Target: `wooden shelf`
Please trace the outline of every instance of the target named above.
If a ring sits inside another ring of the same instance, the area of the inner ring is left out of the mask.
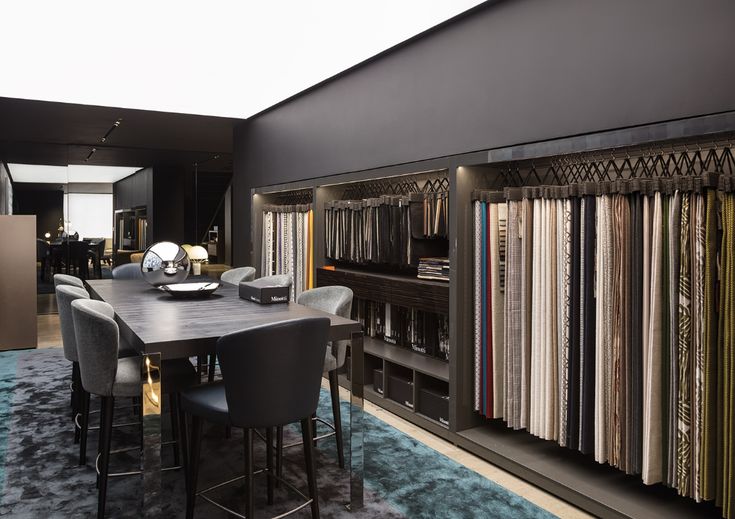
[[[389,362],[409,368],[421,373],[446,382],[449,382],[449,365],[447,362],[414,352],[410,350],[389,344],[379,339],[368,337],[364,337],[363,343],[365,353],[381,358]]]
[[[317,270],[317,287],[339,285],[350,287],[353,290],[355,297],[385,303],[395,304],[430,312],[449,314],[449,283],[445,282],[419,279],[414,277],[370,272],[351,269],[339,268],[335,270],[321,268]]]
[[[663,517],[674,519],[696,517],[705,519],[721,517],[719,512],[712,504],[698,504],[692,500],[678,496],[674,490],[659,484],[650,486],[644,485],[638,476],[627,475],[621,471],[606,464],[598,464],[592,457],[560,446],[554,442],[540,439],[524,431],[514,431],[503,424],[490,422],[482,426],[462,431],[457,434],[457,445],[479,456],[599,517],[622,518]]]

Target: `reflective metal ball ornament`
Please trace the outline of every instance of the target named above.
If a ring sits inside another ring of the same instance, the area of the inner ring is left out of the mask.
[[[190,262],[188,256],[185,250],[175,243],[166,241],[153,244],[145,251],[141,264],[141,270],[143,278],[149,283],[154,286],[179,283],[185,280],[189,274]]]

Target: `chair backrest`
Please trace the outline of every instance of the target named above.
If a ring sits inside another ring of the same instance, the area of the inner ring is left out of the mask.
[[[115,267],[112,271],[112,275],[113,279],[120,280],[134,280],[138,279],[142,281],[143,277],[141,270],[141,263],[128,263]]]
[[[78,356],[75,332],[71,306],[73,301],[79,299],[89,299],[89,294],[83,289],[76,286],[62,284],[56,286],[55,290],[62,338],[63,349],[65,358],[72,362],[78,362]]]
[[[133,263],[142,263],[143,258],[144,256],[144,252],[135,252],[137,253],[132,253],[130,256],[130,262]]]
[[[77,259],[85,259],[87,254],[89,250],[89,244],[84,241],[69,241],[69,252],[71,257]]]
[[[101,396],[111,396],[113,386],[117,371],[119,340],[119,331],[118,326],[114,319],[114,311],[110,305],[104,302],[90,299],[77,299],[71,303],[76,339],[79,367],[83,388],[89,393]]]
[[[223,376],[230,417],[234,426],[248,428],[284,425],[306,418],[316,411],[324,362],[324,352],[328,339],[330,320],[325,317],[290,320],[247,329],[222,336],[217,343],[217,352]]]
[[[266,282],[273,286],[286,286],[290,287],[293,282],[291,274],[276,274],[278,275],[265,276],[257,279],[260,281]]]
[[[302,305],[321,310],[325,312],[347,318],[350,318],[353,298],[353,292],[350,288],[342,286],[328,286],[316,288],[302,292],[297,299],[297,303]]]
[[[73,286],[84,289],[84,284],[82,280],[77,277],[64,274],[54,274],[53,278],[55,287],[63,285],[68,285]]]
[[[353,298],[353,292],[350,288],[342,286],[329,286],[312,289],[302,292],[297,299],[297,303],[302,305],[321,310],[325,312],[347,318],[351,318],[351,313]],[[335,355],[338,369],[345,363],[347,347],[350,341],[343,340],[333,343],[336,348]]]
[[[229,283],[236,285],[243,281],[252,281],[255,277],[255,268],[247,266],[245,267],[233,268],[222,273],[220,279],[221,281]]]

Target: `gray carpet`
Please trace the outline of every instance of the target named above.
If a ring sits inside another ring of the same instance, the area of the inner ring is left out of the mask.
[[[96,434],[90,434],[88,467],[76,466],[78,447],[72,443],[73,432],[70,426],[68,382],[70,367],[59,349],[0,353],[0,476],[3,488],[0,515],[11,517],[89,517],[95,515],[97,498],[93,462],[97,447]],[[439,454],[372,416],[366,416],[366,508],[351,515],[343,507],[349,498],[348,473],[337,468],[335,443],[330,439],[320,442],[316,461],[322,517],[388,518],[439,517],[456,518],[481,517],[547,518],[552,516],[529,502]],[[222,427],[205,428],[199,488],[239,475],[243,469],[242,432],[235,430],[231,439],[226,439]],[[140,477],[110,479],[107,505],[108,517],[140,517]],[[183,476],[179,470],[163,473],[164,501],[163,517],[182,517],[185,506]],[[277,490],[275,504],[269,507],[265,501],[265,478],[256,478],[256,516],[271,517],[296,506],[300,499],[284,488]],[[301,448],[296,446],[285,452],[285,476],[299,488],[306,489]],[[236,483],[217,491],[217,498],[237,510],[242,510],[243,483]],[[113,433],[113,449],[136,445],[140,432],[134,428],[119,428]],[[138,462],[138,451],[112,456],[112,471],[135,470]],[[225,513],[199,499],[196,517],[208,518],[228,517]],[[328,392],[323,391],[318,414],[328,419],[331,415]],[[263,442],[256,442],[256,461],[264,464]],[[286,443],[301,436],[298,428],[287,430]],[[171,448],[165,448],[164,465],[172,463]],[[309,517],[308,508],[293,517]],[[343,419],[347,418],[348,406],[343,402]],[[164,437],[168,437],[168,421],[164,420]],[[115,421],[125,421],[124,410]]]

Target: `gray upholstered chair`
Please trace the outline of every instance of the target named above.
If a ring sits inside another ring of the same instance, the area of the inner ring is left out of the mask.
[[[77,424],[77,418],[81,411],[83,392],[80,376],[75,332],[71,307],[72,302],[77,299],[89,299],[89,294],[83,289],[73,285],[65,284],[57,284],[55,290],[61,331],[64,356],[72,364],[71,397],[72,418],[74,423],[74,443],[80,442],[81,429]],[[80,457],[86,450],[86,445],[81,445],[80,450]],[[56,276],[72,277],[58,274],[54,277],[57,282]],[[85,463],[80,460],[80,464]]]
[[[73,286],[84,289],[84,285],[83,281],[79,278],[74,276],[63,274],[54,274],[53,278],[54,280],[54,286],[57,287],[61,285],[68,285]]]
[[[143,278],[141,270],[141,263],[129,263],[127,264],[119,265],[112,270],[112,275],[113,279],[120,280],[142,280]]]
[[[325,353],[324,372],[328,377],[330,389],[334,422],[332,426],[336,438],[339,467],[344,468],[343,438],[342,434],[338,376],[337,371],[344,365],[347,347],[350,342],[342,340],[328,345]],[[342,286],[329,286],[312,289],[302,292],[297,299],[297,303],[302,305],[346,318],[350,318],[353,298],[353,293],[350,288]]]
[[[220,278],[221,281],[236,285],[243,281],[252,281],[255,277],[255,268],[247,266],[245,267],[240,267],[231,269],[223,272]]]
[[[105,302],[88,299],[76,299],[71,304],[79,364],[81,383],[87,395],[92,394],[101,396],[100,425],[100,439],[98,461],[99,473],[98,518],[104,517],[113,415],[115,397],[138,397],[141,393],[141,356],[119,358],[119,331],[113,308]],[[174,455],[177,460],[180,441],[179,433],[182,429],[182,418],[178,403],[178,391],[197,383],[196,372],[188,359],[177,359],[164,362],[161,372],[161,390],[170,395],[172,425],[175,443]],[[81,434],[86,443],[88,411],[88,399]]]
[[[293,283],[293,277],[289,274],[279,274],[275,275],[265,276],[257,279],[261,281],[266,281],[270,283],[274,286],[286,286],[290,287]]]
[[[274,483],[278,476],[273,470],[272,440],[274,428],[300,421],[309,492],[308,501],[301,506],[311,505],[312,518],[319,518],[319,510],[313,448],[313,429],[310,417],[316,410],[319,398],[324,348],[328,338],[330,323],[328,317],[298,319],[255,327],[221,336],[217,342],[217,353],[222,369],[223,381],[191,388],[182,393],[182,409],[192,417],[190,454],[186,457],[187,519],[193,518],[196,496],[200,494],[206,497],[207,490],[197,492],[197,484],[203,421],[240,428],[244,430],[246,518],[254,517],[253,452],[253,436],[258,428],[266,428],[266,455],[267,499],[269,504],[273,503]]]

